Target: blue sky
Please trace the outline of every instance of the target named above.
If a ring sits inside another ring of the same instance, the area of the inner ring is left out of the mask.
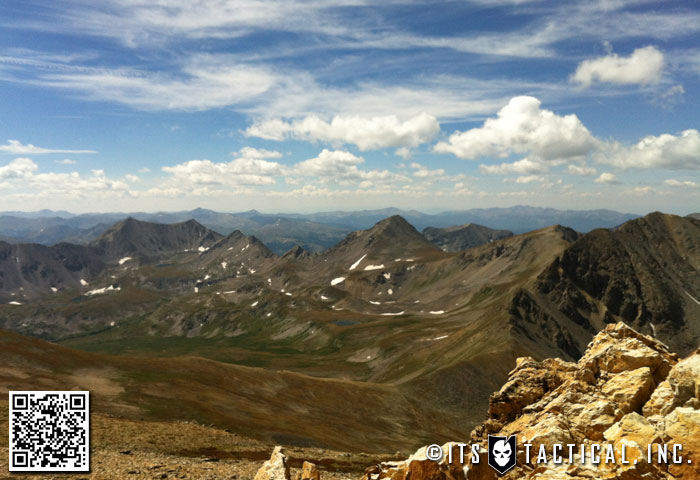
[[[580,209],[608,208],[637,213],[659,210],[683,214],[700,210],[700,6],[694,1],[602,0],[575,1],[521,0],[400,1],[220,0],[3,1],[0,12],[0,210],[68,209],[75,212],[180,210],[200,206],[225,211],[311,211],[396,206],[427,211],[522,204]]]

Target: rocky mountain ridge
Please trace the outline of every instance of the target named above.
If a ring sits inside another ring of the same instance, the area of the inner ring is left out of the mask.
[[[506,230],[495,230],[481,225],[473,224],[467,224],[465,225],[443,228],[428,227],[421,232],[427,239],[444,251],[449,252],[458,252],[500,239],[513,236],[513,232]]]

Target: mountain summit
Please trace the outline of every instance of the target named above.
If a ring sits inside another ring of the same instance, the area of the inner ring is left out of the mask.
[[[212,245],[222,238],[222,235],[210,230],[194,220],[173,224],[163,224],[140,221],[130,217],[110,227],[101,237],[90,244],[98,253],[111,261],[115,261],[127,256],[137,257],[145,259],[153,259],[161,256]]]

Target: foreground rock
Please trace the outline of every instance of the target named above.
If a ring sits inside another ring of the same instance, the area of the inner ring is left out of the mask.
[[[405,461],[378,465],[367,470],[363,480],[489,480],[498,478],[544,480],[622,479],[631,480],[684,479],[700,479],[700,350],[681,361],[659,341],[638,333],[622,323],[609,326],[596,336],[581,359],[576,363],[553,359],[537,362],[529,357],[519,359],[506,384],[491,396],[488,419],[475,429],[465,443],[481,445],[481,456],[477,464],[467,452],[462,464],[454,443],[443,445],[443,458],[439,463],[426,459],[425,447]],[[518,443],[517,466],[501,477],[486,463],[488,434],[506,436],[515,435]],[[590,461],[582,462],[577,446],[609,445],[617,461],[593,465]],[[669,462],[658,462],[656,452],[651,463],[646,460],[648,444],[668,446]],[[558,464],[552,462],[551,454],[554,443],[563,445],[566,460]],[[673,464],[671,458],[672,444],[682,444],[683,463]],[[547,454],[547,462],[536,463],[534,459],[542,445]],[[573,464],[568,462],[567,443],[576,445]],[[527,464],[523,444],[532,444],[531,462]],[[623,464],[620,460],[623,448],[629,463]],[[451,449],[453,462],[446,461]]]
[[[253,480],[290,480],[290,468],[288,464],[286,456],[282,452],[282,446],[276,446],[269,460],[264,463],[255,476]]]

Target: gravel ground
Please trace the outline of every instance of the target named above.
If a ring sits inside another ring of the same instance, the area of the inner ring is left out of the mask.
[[[69,480],[94,479],[136,480],[167,479],[219,479],[252,480],[260,466],[270,455],[274,446],[214,428],[186,422],[158,422],[131,420],[93,413],[91,417],[91,472],[83,474],[9,474],[8,469],[8,438],[6,434],[0,435],[0,479],[65,479]],[[360,478],[366,466],[390,459],[386,456],[338,452],[329,450],[288,447],[283,451],[289,457],[293,474],[305,459],[321,466],[322,480],[351,480]],[[0,403],[0,432],[8,432],[8,401],[3,399]]]

